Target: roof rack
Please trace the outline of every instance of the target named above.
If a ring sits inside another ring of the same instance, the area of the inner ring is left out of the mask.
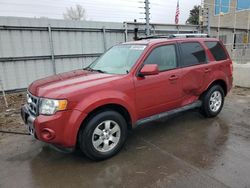
[[[185,34],[178,34],[162,35],[152,35],[144,37],[140,37],[139,40],[148,39],[152,39],[165,38],[169,39],[176,38],[209,38],[209,35],[208,34],[196,33],[189,33]]]
[[[148,39],[152,39],[165,38],[170,38],[170,36],[168,35],[149,35],[151,36],[139,37],[138,40]]]
[[[208,34],[196,33],[189,33],[187,34],[173,34],[172,37],[175,38],[209,38]]]

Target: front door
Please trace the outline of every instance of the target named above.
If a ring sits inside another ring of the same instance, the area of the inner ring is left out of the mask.
[[[178,68],[176,48],[176,44],[167,44],[169,45],[158,46],[154,48],[145,60],[143,64],[157,64],[159,68],[160,73],[157,75],[152,75],[141,77],[135,77],[136,99],[136,103],[139,119],[170,110],[179,106],[181,99],[181,91],[180,74]]]

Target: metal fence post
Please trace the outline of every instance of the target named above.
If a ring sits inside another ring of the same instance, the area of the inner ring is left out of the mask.
[[[156,30],[155,25],[152,25],[153,29],[153,35],[156,35]]]
[[[128,27],[126,22],[124,22],[125,32],[124,30],[125,37],[124,39],[126,43],[128,39]]]
[[[53,70],[53,73],[56,74],[56,69],[55,58],[54,53],[53,40],[51,28],[51,25],[50,24],[48,25],[49,39],[50,46],[51,58]]]
[[[107,45],[106,36],[106,31],[105,27],[102,28],[103,32],[103,39],[104,51],[108,50],[107,49]]]

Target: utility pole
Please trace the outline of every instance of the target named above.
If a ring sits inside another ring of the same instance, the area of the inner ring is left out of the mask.
[[[203,29],[204,27],[207,31],[207,34],[210,35],[210,11],[208,6],[207,8],[206,4],[202,9],[202,23]]]
[[[150,9],[149,6],[149,0],[145,0],[144,4],[145,2],[145,13],[146,27],[146,36],[149,36],[150,35],[150,31],[149,20],[150,20],[149,15],[150,15],[149,10]]]
[[[210,11],[209,4],[207,4],[203,1],[205,0],[201,0],[201,3],[199,11],[199,19],[200,31],[203,32],[207,32],[207,33],[210,37]]]
[[[208,23],[207,28],[208,34],[210,37],[211,33],[211,28],[210,15],[210,10],[208,6],[207,11],[207,17]]]

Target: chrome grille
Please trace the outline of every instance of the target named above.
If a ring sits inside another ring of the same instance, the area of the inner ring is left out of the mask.
[[[33,95],[28,92],[27,95],[27,102],[29,111],[34,115],[37,115],[38,114],[39,98]]]

